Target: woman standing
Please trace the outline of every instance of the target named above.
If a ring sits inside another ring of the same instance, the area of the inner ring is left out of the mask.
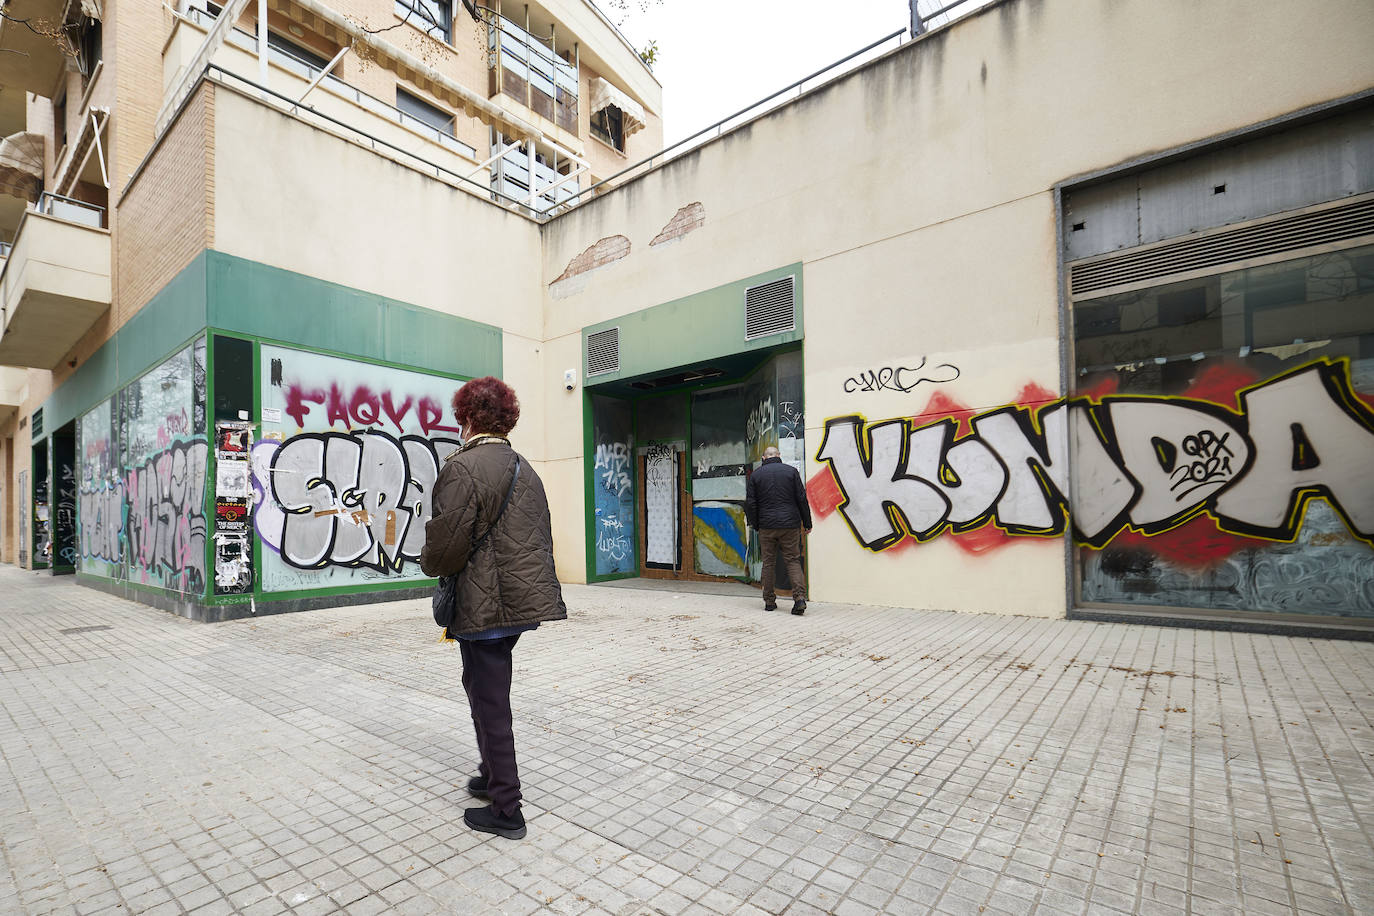
[[[436,480],[420,563],[428,576],[456,575],[456,615],[446,634],[459,640],[463,667],[462,682],[469,700],[481,760],[478,775],[467,783],[470,794],[490,800],[489,806],[466,809],[464,819],[469,828],[513,839],[525,837],[510,704],[512,650],[521,634],[548,620],[565,619],[567,615],[554,567],[550,515],[542,480],[511,447],[507,436],[519,418],[519,403],[512,388],[490,376],[467,382],[453,396],[454,416],[464,434],[464,445],[447,458]]]

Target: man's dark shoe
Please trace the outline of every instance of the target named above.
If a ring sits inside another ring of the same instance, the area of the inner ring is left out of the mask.
[[[471,778],[467,784],[467,790],[471,796],[482,798],[489,798],[488,791],[488,779],[479,775]]]
[[[807,604],[805,600],[800,600],[795,602],[791,610],[791,614],[800,616],[804,614]]]
[[[775,611],[777,608],[776,602],[765,602],[764,607],[764,611],[767,612]]]
[[[520,839],[526,836],[527,830],[523,815],[518,809],[510,816],[504,816],[495,812],[491,805],[483,807],[466,809],[464,815],[465,824],[473,830],[495,834],[510,839]]]

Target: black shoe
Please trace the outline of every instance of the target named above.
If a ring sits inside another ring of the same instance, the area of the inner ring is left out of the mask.
[[[764,611],[767,612],[775,611],[777,608],[776,602],[765,602],[764,607]]]
[[[492,806],[465,809],[464,821],[467,826],[476,831],[495,834],[510,839],[520,839],[525,837],[527,832],[525,821],[522,814],[518,809],[511,816],[503,816],[495,812]]]
[[[791,610],[791,614],[800,616],[804,614],[807,604],[805,600],[800,600],[795,602]]]
[[[471,796],[482,798],[489,798],[488,791],[488,779],[479,775],[469,779],[467,786],[467,790]]]

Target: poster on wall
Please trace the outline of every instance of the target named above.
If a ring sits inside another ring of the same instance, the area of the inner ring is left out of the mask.
[[[205,419],[205,342],[202,338],[144,374],[117,395],[115,426],[123,491],[123,573],[132,582],[189,594],[204,594],[208,522],[205,511],[208,446]],[[119,551],[112,547],[113,504],[106,504],[104,513],[92,516],[89,537],[82,519],[83,568],[111,563]],[[82,487],[93,495],[112,492],[100,455],[99,437],[104,433],[103,418],[93,416],[90,420],[91,439],[86,439],[83,419]],[[105,452],[114,452],[106,439]]]
[[[245,420],[216,420],[214,437],[216,461],[215,482],[214,584],[216,594],[244,594],[252,589],[252,552],[249,536],[251,505],[250,469],[249,458],[252,441],[252,422]]]
[[[447,408],[461,381],[289,348],[261,346],[262,436],[250,445],[251,526],[262,548],[262,589],[273,592],[426,579],[417,564],[430,511],[431,491],[441,463],[459,444],[459,431]]]

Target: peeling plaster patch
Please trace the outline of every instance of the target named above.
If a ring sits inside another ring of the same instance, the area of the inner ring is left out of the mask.
[[[705,214],[703,205],[699,202],[693,202],[679,209],[673,218],[668,222],[660,233],[649,243],[651,247],[677,240],[704,224]]]
[[[558,300],[565,299],[582,293],[588,287],[588,277],[584,274],[555,281],[549,285],[551,298]]]
[[[550,283],[550,288],[577,275],[584,274],[624,258],[630,253],[631,245],[630,241],[625,235],[616,235],[601,239],[571,260],[562,274]]]

